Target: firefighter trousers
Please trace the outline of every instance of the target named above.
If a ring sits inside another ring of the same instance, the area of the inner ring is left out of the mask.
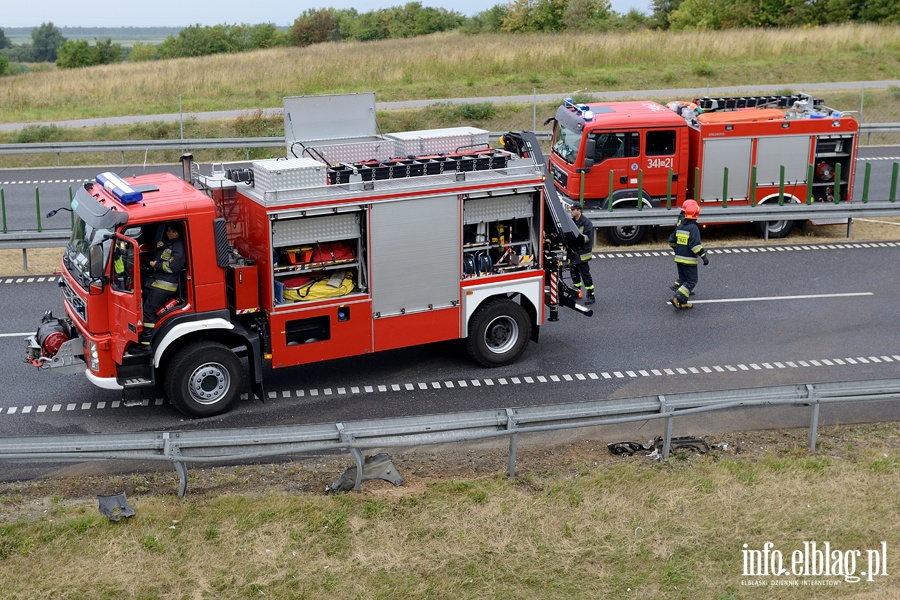
[[[570,264],[570,271],[574,286],[579,289],[583,282],[586,289],[593,291],[594,287],[593,280],[590,272],[589,261],[574,263]]]
[[[682,304],[688,302],[691,293],[698,281],[698,266],[695,264],[690,264],[676,263],[678,274],[678,280],[679,286],[675,295]]]
[[[171,298],[175,295],[175,291],[168,291],[149,286],[143,289],[143,305],[142,309],[143,329],[139,337],[142,342],[148,342],[153,334],[157,317],[157,311]]]

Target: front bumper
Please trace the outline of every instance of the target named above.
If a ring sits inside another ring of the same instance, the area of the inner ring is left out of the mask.
[[[56,369],[58,373],[69,374],[83,373],[86,368],[86,362],[84,354],[84,340],[78,336],[72,338],[61,344],[58,351],[50,357],[44,355],[35,334],[25,339],[26,345],[26,361],[39,369]]]

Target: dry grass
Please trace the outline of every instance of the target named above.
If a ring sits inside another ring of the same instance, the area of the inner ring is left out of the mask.
[[[247,53],[32,73],[0,79],[0,118],[7,123],[136,114],[177,113],[181,96],[185,112],[278,106],[284,96],[375,91],[381,101],[454,97],[529,94],[534,88],[565,93],[580,89],[612,90],[654,87],[693,87],[833,80],[835,73],[853,73],[854,80],[887,79],[900,77],[900,26],[845,25],[836,27],[794,30],[742,30],[723,32],[660,32],[546,35],[489,35],[467,36],[455,31],[415,39],[321,44],[303,48],[280,48]]]
[[[803,541],[830,542],[832,548],[868,550],[887,542],[890,576],[897,569],[893,553],[900,542],[900,438],[893,424],[824,429],[817,454],[805,452],[805,432],[763,432],[722,437],[729,446],[704,456],[678,454],[666,465],[641,457],[614,457],[597,440],[552,447],[521,443],[518,477],[502,478],[505,450],[469,448],[464,452],[414,452],[394,457],[408,484],[398,489],[381,482],[366,483],[361,494],[322,496],[321,489],[346,466],[347,459],[191,471],[191,493],[184,499],[175,498],[172,474],[79,479],[62,495],[68,483],[11,484],[0,492],[0,596],[20,598],[298,598],[328,596],[344,598],[769,598],[773,590],[741,586],[741,545],[759,548],[768,540],[787,553],[802,547]],[[896,597],[900,592],[896,576],[815,590],[817,598]],[[93,493],[127,492],[138,515],[112,524],[97,513]],[[779,588],[777,598],[809,598],[809,588]]]

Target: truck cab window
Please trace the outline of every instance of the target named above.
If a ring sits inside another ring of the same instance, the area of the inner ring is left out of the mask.
[[[639,132],[599,132],[592,134],[596,140],[596,145],[595,164],[599,163],[611,158],[619,158],[639,156],[640,152],[639,139]]]
[[[569,164],[574,164],[577,157],[581,142],[581,133],[567,128],[561,124],[557,122],[552,151],[559,156]]]
[[[646,156],[666,156],[675,154],[675,148],[676,132],[673,130],[653,130],[646,133]]]

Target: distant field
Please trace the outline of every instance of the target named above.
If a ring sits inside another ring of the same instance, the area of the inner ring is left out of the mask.
[[[57,25],[63,36],[68,40],[86,40],[90,41],[110,39],[114,42],[126,47],[133,46],[136,42],[158,44],[170,35],[176,36],[182,27],[133,27],[109,28],[61,27]],[[12,44],[17,45],[30,44],[32,40],[31,34],[33,27],[4,27],[3,31]]]

